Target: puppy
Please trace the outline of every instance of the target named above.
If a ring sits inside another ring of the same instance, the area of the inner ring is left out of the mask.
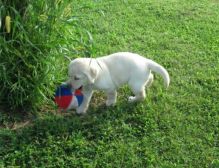
[[[68,73],[69,78],[66,83],[72,86],[74,89],[83,88],[84,100],[80,107],[75,110],[79,114],[83,114],[87,111],[92,94],[95,89],[99,90],[103,90],[107,94],[107,98],[106,105],[109,106],[116,104],[117,88],[125,84],[128,84],[135,96],[128,97],[129,102],[133,102],[143,100],[145,97],[145,87],[149,87],[153,81],[153,74],[150,72],[153,71],[159,74],[163,77],[166,88],[169,86],[170,80],[169,75],[166,69],[157,63],[149,59],[147,59],[137,54],[126,52],[120,52],[111,55],[97,58],[79,58],[75,59],[69,64]]]

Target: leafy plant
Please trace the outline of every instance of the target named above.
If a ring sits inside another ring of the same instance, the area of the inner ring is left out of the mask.
[[[76,41],[75,37],[66,27],[73,29],[78,26],[78,22],[72,19],[72,9],[70,0],[60,0],[52,1],[54,0],[44,1],[40,0],[32,1],[27,0],[23,1],[3,1],[1,9],[2,21],[6,15],[11,17],[11,33],[6,33],[4,29],[5,25],[2,25],[2,30],[0,36],[0,42],[1,46],[0,53],[0,96],[1,104],[8,108],[10,112],[16,110],[23,111],[39,107],[47,98],[53,94],[54,84],[60,82],[64,76],[58,75],[65,72],[66,61],[64,57],[69,53],[72,48],[69,49],[70,43]],[[77,27],[77,33],[81,31]]]

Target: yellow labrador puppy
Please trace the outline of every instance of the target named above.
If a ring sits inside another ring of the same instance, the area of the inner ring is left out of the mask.
[[[128,97],[129,102],[133,102],[143,100],[145,97],[145,87],[150,86],[153,81],[153,76],[151,70],[159,74],[163,77],[166,87],[168,87],[170,80],[169,75],[166,69],[157,63],[149,59],[147,59],[137,54],[126,52],[120,52],[114,54],[94,59],[95,58],[78,58],[73,60],[69,65],[68,73],[69,77],[66,83],[70,85],[75,89],[83,87],[84,100],[80,107],[76,109],[77,114],[82,114],[86,113],[94,89],[106,91],[107,97],[106,106],[114,105],[116,103],[117,91],[116,93],[117,88],[124,84],[128,84],[135,96]]]

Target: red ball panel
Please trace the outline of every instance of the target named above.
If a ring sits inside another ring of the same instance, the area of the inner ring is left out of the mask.
[[[56,96],[55,99],[56,104],[60,107],[59,108],[63,109],[67,109],[69,106],[73,98],[72,94],[71,96]]]

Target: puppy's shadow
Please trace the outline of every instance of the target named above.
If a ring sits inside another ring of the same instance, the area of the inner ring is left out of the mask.
[[[78,134],[82,135],[84,139],[91,140],[96,140],[100,139],[104,136],[106,130],[108,129],[109,125],[113,127],[115,121],[122,121],[124,116],[134,110],[135,106],[134,104],[132,105],[126,103],[128,102],[120,102],[119,105],[112,107],[107,107],[103,104],[93,107],[89,108],[88,114],[81,116],[79,116],[73,113],[65,116],[59,115],[53,113],[49,114],[41,119],[39,118],[34,121],[30,125],[20,129],[11,132],[10,136],[8,135],[1,135],[2,140],[7,142],[12,144],[11,145],[15,144],[19,145],[20,144],[24,144],[32,143],[40,141],[45,142],[51,136],[55,138],[58,137],[67,137]]]

